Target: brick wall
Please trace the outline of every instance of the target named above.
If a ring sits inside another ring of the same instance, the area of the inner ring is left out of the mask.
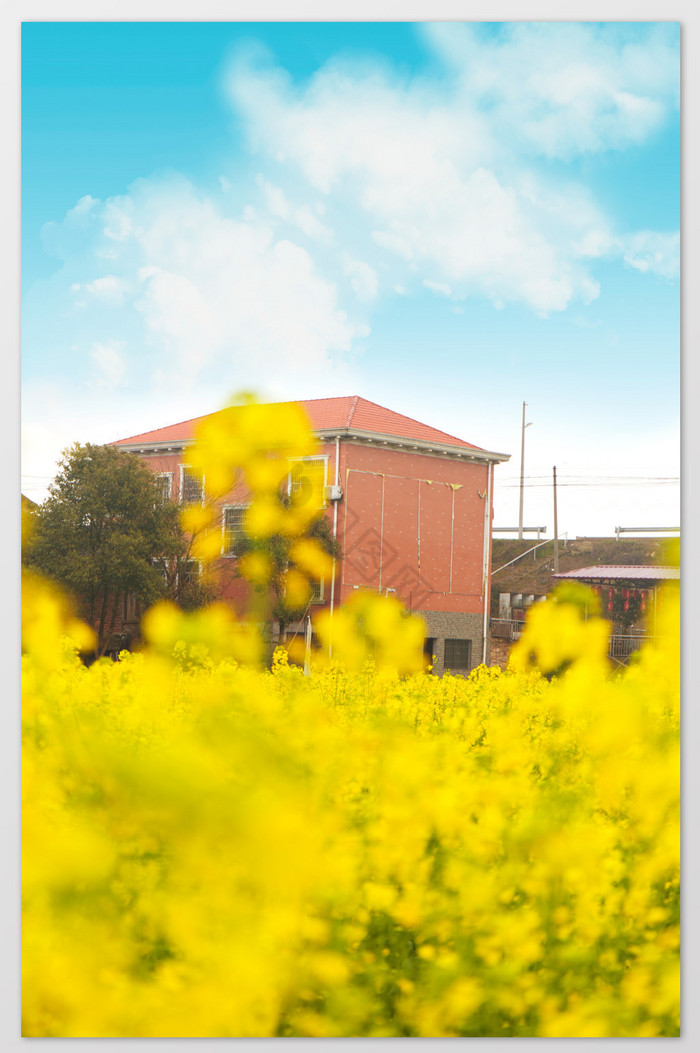
[[[438,454],[340,439],[338,476],[343,495],[336,508],[331,502],[325,514],[337,520],[337,534],[342,554],[336,569],[334,605],[349,599],[356,587],[391,591],[411,610],[425,618],[429,636],[436,641],[435,673],[444,672],[444,639],[470,639],[472,668],[482,663],[484,595],[483,580],[485,508],[489,466]],[[170,497],[179,501],[181,453],[158,452],[143,457],[153,472],[171,475]],[[221,559],[221,597],[241,609],[247,588],[235,575],[234,560]],[[327,484],[336,481],[336,442],[322,443],[319,453],[327,458]],[[223,504],[246,503],[247,495],[241,488],[224,497]],[[326,604],[330,601],[330,586],[328,582]]]
[[[433,651],[435,658],[433,665],[433,672],[440,676],[445,672],[444,661],[445,639],[469,639],[471,643],[471,669],[482,663],[483,635],[483,619],[480,615],[473,613],[440,612],[432,611],[416,611],[426,622],[426,636],[435,640]],[[453,672],[463,672],[461,669]]]
[[[356,586],[392,590],[410,610],[483,613],[484,504],[488,481],[488,466],[423,452],[395,450],[347,442],[341,443],[340,472],[344,495],[338,510],[338,536],[344,556],[335,600],[342,602]]]

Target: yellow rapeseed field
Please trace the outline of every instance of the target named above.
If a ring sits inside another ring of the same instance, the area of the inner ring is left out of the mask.
[[[667,595],[654,640],[624,672],[613,675],[606,662],[607,628],[566,596],[539,606],[506,672],[481,666],[468,677],[432,677],[418,665],[420,626],[393,602],[364,595],[317,629],[324,645],[307,676],[279,649],[271,669],[263,668],[254,631],[221,605],[188,615],[163,604],[144,619],[144,651],[85,667],[76,656],[88,634],[46,582],[29,578],[23,604],[23,1035],[28,1036],[670,1036],[679,1034],[679,643],[677,594]],[[262,489],[260,522],[304,513],[274,506],[275,473],[261,471],[253,423],[230,458],[239,466],[253,460]],[[220,436],[209,434],[223,478],[228,470]],[[323,658],[332,631],[334,660]]]

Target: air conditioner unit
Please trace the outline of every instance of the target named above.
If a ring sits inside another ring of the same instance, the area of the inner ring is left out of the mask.
[[[324,497],[326,501],[339,501],[342,497],[342,488],[338,485],[329,485],[324,487]]]

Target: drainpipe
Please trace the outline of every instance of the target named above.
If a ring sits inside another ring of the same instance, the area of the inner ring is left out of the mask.
[[[483,557],[483,603],[484,607],[483,622],[483,646],[481,654],[482,664],[486,665],[486,644],[488,628],[488,604],[490,599],[488,587],[489,576],[488,569],[491,564],[491,485],[495,466],[491,463],[487,463],[486,468],[488,475],[486,486],[486,500],[484,506],[484,534]]]
[[[332,565],[330,608],[329,608],[331,619],[333,614],[334,608],[335,575],[336,571],[336,560],[334,555]],[[339,486],[340,481],[339,472],[339,449],[340,437],[336,435],[335,474],[335,485]],[[334,501],[333,518],[333,539],[336,540],[337,534],[338,501]],[[329,642],[329,657],[332,657],[332,621],[331,623],[331,638]]]

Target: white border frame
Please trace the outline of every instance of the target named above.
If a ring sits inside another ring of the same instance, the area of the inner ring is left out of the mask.
[[[0,69],[5,91],[1,105],[3,140],[15,154],[15,163],[3,166],[0,204],[3,239],[2,324],[8,329],[4,346],[12,350],[2,358],[8,411],[3,416],[5,447],[17,473],[16,492],[19,496],[19,265],[19,21],[174,20],[230,21],[277,20],[302,21],[521,20],[682,21],[683,72],[683,361],[683,457],[682,528],[688,537],[698,515],[700,480],[685,469],[700,456],[700,423],[690,401],[700,389],[700,362],[694,352],[700,344],[700,305],[686,293],[697,287],[698,205],[694,190],[698,183],[698,117],[692,118],[700,99],[700,56],[696,42],[700,10],[688,0],[670,4],[640,0],[611,0],[587,5],[538,0],[527,6],[520,0],[493,3],[445,0],[432,7],[424,0],[357,0],[351,5],[341,1],[330,8],[326,0],[260,0],[254,8],[237,0],[201,0],[196,9],[182,0],[119,0],[72,0],[61,8],[54,0],[8,1],[0,12]],[[700,921],[692,892],[698,883],[697,832],[685,821],[683,835],[683,955],[684,991],[681,1039],[644,1039],[644,1050],[669,1042],[693,1045],[700,1036],[700,1008],[692,993],[698,981],[697,931]],[[34,1039],[20,1039],[18,971],[19,923],[19,873],[13,848],[2,854],[2,886],[5,891],[2,934],[15,953],[5,955],[2,1011],[0,1022],[3,1049],[15,1053]],[[3,706],[4,798],[6,826],[13,831],[13,846],[18,852],[19,717],[15,706]],[[697,745],[700,716],[693,704],[697,691],[698,668],[684,661],[683,672],[683,774],[685,802],[700,795],[699,767],[689,762]],[[19,698],[19,621],[12,595],[19,597],[19,559],[3,611],[6,629],[2,639],[7,668],[11,670],[10,698]],[[683,578],[691,587],[683,590],[683,654],[692,654],[697,625],[689,616],[688,601],[700,571],[700,553],[689,545],[683,561]],[[110,1051],[148,1053],[152,1039],[127,1039],[58,1039],[62,1048],[84,1053],[108,1042]],[[546,1050],[618,1050],[618,1039],[548,1039]],[[2,516],[5,550],[19,552],[19,516]],[[236,1047],[254,1053],[274,1049],[275,1039],[237,1039]],[[382,1049],[381,1040],[343,1039],[343,1050]],[[508,1039],[469,1039],[471,1047],[508,1051]],[[302,1048],[324,1049],[332,1039],[290,1039]],[[201,1039],[178,1039],[178,1049],[199,1050]],[[230,1049],[230,1039],[208,1039],[207,1048]],[[541,1039],[520,1039],[538,1051]],[[391,1039],[395,1045],[415,1040]],[[441,1041],[424,1039],[424,1046]]]

